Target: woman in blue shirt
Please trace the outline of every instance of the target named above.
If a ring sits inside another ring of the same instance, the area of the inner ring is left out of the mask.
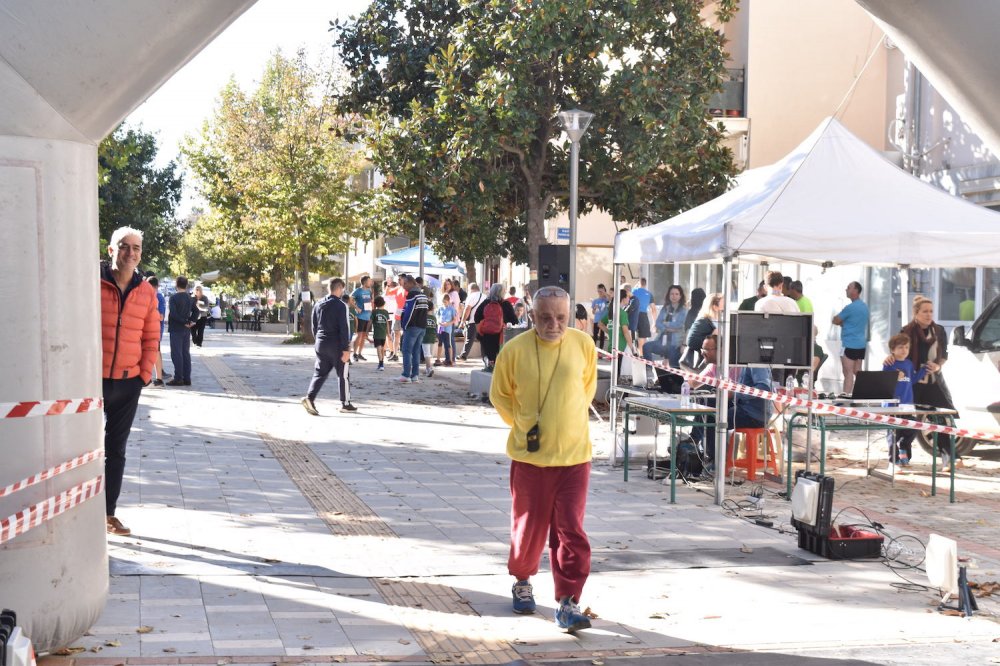
[[[642,357],[651,361],[654,354],[666,358],[672,367],[679,367],[680,350],[684,335],[684,324],[688,311],[686,305],[685,296],[682,286],[674,284],[669,287],[664,301],[664,305],[657,316],[655,325],[656,337],[643,345]]]

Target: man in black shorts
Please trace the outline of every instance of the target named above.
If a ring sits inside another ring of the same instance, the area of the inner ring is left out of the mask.
[[[374,310],[371,317],[371,322],[373,334],[373,342],[378,358],[378,371],[384,371],[385,350],[386,342],[389,332],[392,316],[385,308],[386,300],[381,296],[374,297]]]
[[[351,295],[354,300],[357,311],[357,321],[356,336],[353,343],[353,350],[352,361],[365,361],[362,353],[370,327],[373,306],[371,284],[371,277],[363,276],[359,286]]]

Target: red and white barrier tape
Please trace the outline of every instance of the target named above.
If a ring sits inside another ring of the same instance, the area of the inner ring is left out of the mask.
[[[104,454],[103,447],[84,454],[14,483],[0,489],[0,498],[27,488],[93,461],[102,458]]]
[[[917,421],[887,414],[873,413],[849,407],[838,406],[831,404],[758,389],[724,379],[710,378],[672,367],[665,363],[650,361],[633,355],[616,352],[616,354],[628,358],[632,361],[646,364],[703,384],[796,407],[810,408],[814,411],[851,418],[953,436],[992,441],[1000,441],[1000,434],[969,431],[970,430],[922,421]],[[607,358],[613,358],[612,354],[599,349],[599,354]]]
[[[83,398],[42,401],[26,401],[11,403],[0,403],[0,418],[7,419],[76,414],[99,410],[103,408],[103,398]]]
[[[103,474],[54,496],[33,505],[0,521],[0,544],[3,544],[39,526],[45,522],[71,509],[100,494],[103,484]]]

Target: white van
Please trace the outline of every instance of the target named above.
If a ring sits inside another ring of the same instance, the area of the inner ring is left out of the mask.
[[[942,372],[955,407],[959,414],[956,426],[976,432],[1000,434],[1000,296],[990,303],[968,329],[964,326],[958,326],[953,330],[948,351],[948,360],[942,367]],[[956,454],[963,455],[969,453],[981,440],[964,437],[956,439]],[[917,440],[926,451],[932,451],[931,436],[921,431]]]

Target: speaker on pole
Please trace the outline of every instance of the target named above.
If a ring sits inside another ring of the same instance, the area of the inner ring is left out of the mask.
[[[557,286],[565,290],[569,291],[569,269],[570,247],[566,245],[543,244],[539,246],[538,288],[546,286]]]

